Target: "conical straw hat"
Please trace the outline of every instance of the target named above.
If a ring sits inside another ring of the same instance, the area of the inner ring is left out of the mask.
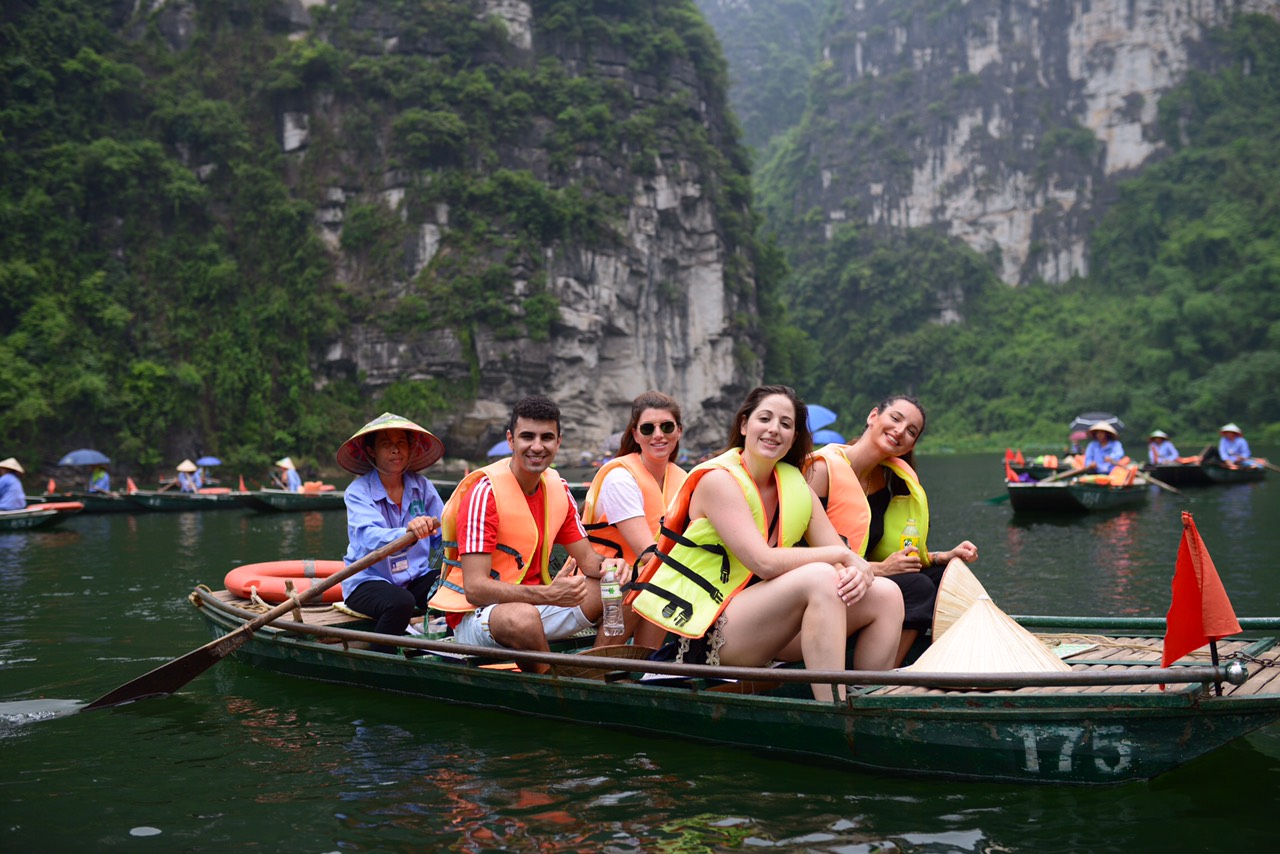
[[[192,473],[197,471],[197,467],[193,462],[188,459],[184,459],[181,463],[176,466],[177,471],[187,473]]]
[[[19,474],[25,474],[25,470],[23,468],[13,456],[0,461],[0,469],[6,469],[11,470]]]
[[[408,433],[411,444],[408,470],[417,472],[427,468],[443,456],[445,449],[442,441],[429,431],[406,418],[388,412],[371,421],[358,431],[337,450],[336,459],[340,466],[353,474],[362,475],[373,470],[374,464],[365,450],[363,438],[370,433],[386,429],[400,429]]]
[[[980,597],[989,597],[983,586],[964,561],[954,557],[948,564],[939,583],[935,603],[932,628],[932,640],[936,643],[943,635],[968,609]]]
[[[986,596],[977,599],[954,624],[941,640],[937,640],[911,665],[903,670],[936,673],[1016,673],[1070,671],[1070,667],[1049,650],[1042,642],[1002,611]]]

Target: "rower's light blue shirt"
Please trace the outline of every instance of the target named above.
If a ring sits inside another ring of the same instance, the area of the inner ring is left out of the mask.
[[[1153,464],[1165,464],[1176,463],[1179,454],[1176,448],[1172,442],[1168,440],[1164,440],[1158,444],[1152,442],[1149,446],[1149,461]]]
[[[1085,451],[1084,464],[1087,468],[1091,463],[1096,466],[1095,471],[1102,474],[1109,473],[1114,466],[1113,462],[1106,461],[1107,456],[1114,461],[1122,459],[1125,455],[1122,445],[1118,439],[1112,439],[1103,445],[1095,439],[1090,441]]]
[[[286,489],[290,492],[300,492],[302,488],[301,478],[295,469],[285,469],[285,481]]]
[[[6,471],[0,478],[0,510],[17,510],[24,509],[26,505],[25,494],[20,480],[16,474]]]
[[[1218,449],[1220,458],[1225,462],[1232,463],[1239,463],[1251,459],[1252,455],[1247,441],[1242,435],[1234,438],[1224,437],[1220,438]]]
[[[89,492],[101,492],[105,493],[110,491],[110,476],[104,471],[98,477],[93,479],[89,485]]]
[[[179,472],[178,477],[181,492],[186,493],[193,493],[198,491],[201,487],[201,483],[198,472],[194,473],[184,472]]]
[[[400,506],[390,500],[376,470],[359,477],[348,486],[345,493],[348,523],[349,548],[343,559],[347,565],[403,536],[407,531],[407,523],[416,516],[442,516],[443,502],[434,486],[422,475],[410,472],[404,474],[404,494]],[[403,587],[411,581],[431,571],[430,562],[431,553],[442,547],[442,535],[438,532],[429,538],[416,541],[407,551],[383,560],[347,579],[342,585],[344,597],[348,597],[362,582],[378,579]],[[399,559],[407,559],[404,572],[393,572],[393,563]]]

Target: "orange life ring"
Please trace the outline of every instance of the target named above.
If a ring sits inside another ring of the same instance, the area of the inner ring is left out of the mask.
[[[285,584],[286,580],[291,581],[296,592],[307,590],[319,579],[324,579],[342,570],[346,566],[342,560],[318,560],[302,559],[265,562],[246,565],[235,568],[226,575],[224,582],[226,589],[235,595],[247,598],[251,597],[251,588],[256,588],[259,597],[268,603],[277,604],[288,600],[288,594]],[[335,585],[322,592],[321,601],[329,603],[343,601],[341,585]]]

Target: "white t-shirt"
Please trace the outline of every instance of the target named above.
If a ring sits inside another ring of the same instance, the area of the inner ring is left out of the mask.
[[[606,519],[612,524],[632,518],[645,516],[643,497],[639,486],[631,472],[622,466],[618,466],[607,474],[602,484],[596,503]]]

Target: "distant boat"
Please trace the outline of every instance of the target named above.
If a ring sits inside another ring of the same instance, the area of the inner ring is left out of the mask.
[[[345,492],[337,490],[291,492],[280,489],[262,489],[238,494],[244,506],[259,512],[300,512],[345,509]]]
[[[141,508],[134,502],[130,501],[127,494],[123,492],[95,492],[67,491],[65,492],[47,493],[39,499],[43,501],[64,502],[78,502],[84,505],[83,512],[87,514],[128,512],[138,512]]]
[[[128,499],[145,510],[167,512],[199,511],[244,508],[240,493],[233,493],[229,488],[207,488],[195,493],[186,493],[175,491],[141,490],[125,494]]]
[[[78,502],[34,503],[18,510],[0,511],[0,532],[7,532],[49,527],[58,524],[83,510],[83,505]]]
[[[1116,510],[1144,505],[1148,499],[1149,489],[1145,483],[1136,483],[1120,486],[1081,479],[1068,481],[1042,482],[1008,482],[1007,487],[1011,506],[1015,512],[1044,512],[1073,513]]]
[[[1141,470],[1166,483],[1176,486],[1188,486],[1258,482],[1265,479],[1267,470],[1260,466],[1232,466],[1223,463],[1215,457],[1197,461],[1193,458],[1186,462],[1155,465],[1144,465]]]

